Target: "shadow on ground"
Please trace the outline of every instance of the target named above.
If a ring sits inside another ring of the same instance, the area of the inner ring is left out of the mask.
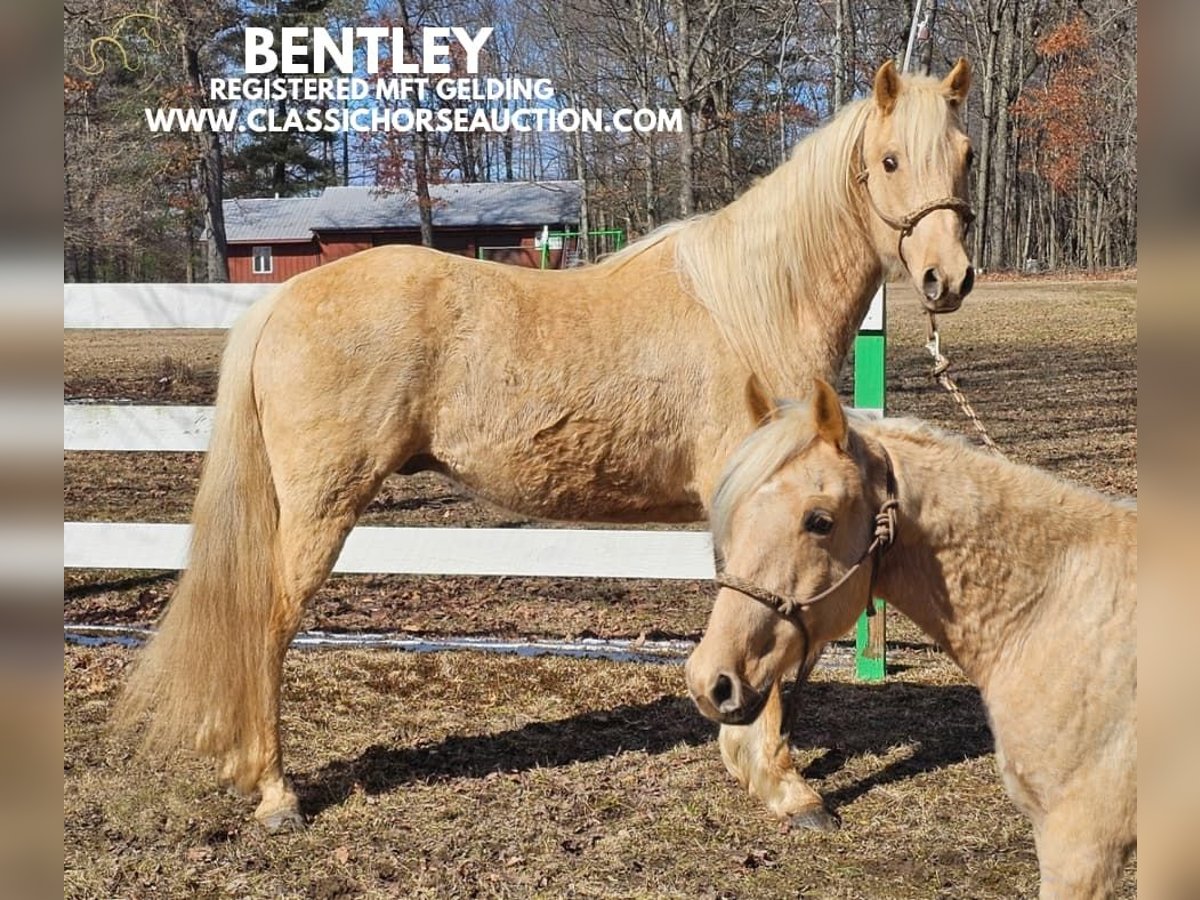
[[[584,713],[566,719],[534,723],[498,733],[449,737],[439,742],[413,747],[375,744],[353,759],[336,761],[312,773],[299,774],[295,780],[305,814],[312,816],[346,800],[355,788],[371,794],[386,794],[407,784],[464,777],[481,778],[493,772],[515,772],[589,762],[630,751],[657,755],[680,745],[695,746],[713,741],[717,727],[698,716],[689,699],[667,694],[649,702]],[[884,755],[899,745],[915,746],[913,754],[826,795],[832,809],[850,803],[876,786],[892,783],[992,752],[992,740],[977,690],[965,685],[934,686],[906,684],[862,685],[830,682],[805,685],[801,719],[793,734],[793,745],[802,750],[824,750],[802,773],[818,782],[839,772],[851,758],[864,754]]]

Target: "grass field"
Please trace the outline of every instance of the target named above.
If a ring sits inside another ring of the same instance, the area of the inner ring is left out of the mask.
[[[843,816],[843,829],[833,834],[785,831],[729,780],[719,760],[713,727],[692,710],[678,666],[452,653],[421,655],[347,650],[293,652],[287,666],[285,729],[290,762],[311,826],[304,834],[270,838],[251,824],[246,803],[219,793],[207,765],[193,760],[141,761],[128,738],[110,735],[105,722],[131,651],[117,646],[64,648],[64,892],[69,896],[360,896],[1015,897],[1037,892],[1031,830],[1003,794],[979,697],[944,656],[903,619],[892,617],[892,672],[884,685],[857,685],[845,665],[821,666],[806,689],[805,716],[793,738],[798,764]],[[942,320],[943,342],[962,384],[1006,454],[1102,490],[1136,495],[1136,283],[982,284],[960,312]],[[322,591],[303,625],[307,628],[539,636],[699,636],[712,595],[709,584],[551,579],[358,577],[336,577]],[[162,403],[211,403],[220,334],[81,332],[64,339],[64,396]],[[64,512],[67,520],[184,521],[199,468],[195,454],[64,454]],[[920,416],[957,431],[968,426],[926,374],[923,326],[910,291],[901,288],[889,309],[889,412]],[[152,573],[67,572],[63,616],[69,622],[147,624],[168,597],[173,578]],[[521,525],[525,520],[488,507],[430,476],[391,480],[365,518],[374,524]],[[1133,897],[1135,866],[1129,867],[1121,896]]]

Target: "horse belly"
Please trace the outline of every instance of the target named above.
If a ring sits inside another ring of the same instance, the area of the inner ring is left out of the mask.
[[[615,424],[612,420],[566,412],[539,416],[541,421],[520,423],[520,417],[506,421],[503,427],[482,427],[459,433],[457,439],[434,443],[434,455],[444,473],[487,501],[512,511],[538,518],[574,521],[621,522],[691,522],[704,517],[704,503],[690,483],[690,453],[679,435],[639,433]]]

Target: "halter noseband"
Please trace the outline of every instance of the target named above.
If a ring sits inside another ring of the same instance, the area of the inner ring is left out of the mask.
[[[869,204],[878,218],[898,233],[897,254],[902,263],[907,267],[903,251],[903,240],[913,232],[916,226],[924,217],[937,210],[945,209],[957,212],[963,224],[964,233],[976,217],[973,209],[968,202],[957,196],[948,196],[928,201],[899,218],[894,217],[884,212],[877,203],[871,191],[869,183],[869,171],[866,164],[864,147],[865,129],[857,141],[860,170],[855,176],[855,181],[862,186]]]
[[[803,599],[775,593],[744,579],[719,569],[715,579],[718,585],[735,591],[769,606],[781,615],[800,625],[807,639],[807,630],[800,615],[805,608],[810,607],[836,593],[862,566],[870,557],[873,561],[866,608],[868,616],[874,614],[873,587],[882,556],[894,542],[896,536],[898,503],[896,482],[892,462],[886,450],[880,447],[886,470],[886,496],[874,518],[872,541],[853,565],[832,585],[816,594]]]
[[[868,559],[873,559],[865,611],[868,616],[875,615],[874,584],[883,554],[894,543],[897,530],[898,493],[892,460],[886,450],[880,446],[886,470],[885,497],[874,517],[874,535],[871,542],[856,562],[831,586],[816,594],[804,599],[778,594],[717,568],[716,582],[719,586],[733,590],[768,606],[793,623],[800,631],[805,642],[799,672],[784,704],[780,725],[781,733],[789,733],[799,713],[801,688],[818,660],[810,655],[813,642],[807,624],[801,614],[805,608],[810,607],[832,595],[848,581]]]

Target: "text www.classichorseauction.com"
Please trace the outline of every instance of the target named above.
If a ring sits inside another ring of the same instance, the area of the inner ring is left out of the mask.
[[[479,75],[481,53],[493,30],[485,27],[474,34],[461,27],[424,28],[419,55],[400,28],[342,28],[337,40],[324,28],[282,28],[277,50],[271,29],[246,28],[244,69],[249,77],[211,79],[208,100],[224,104],[259,101],[264,106],[165,107],[144,109],[146,125],[153,132],[404,132],[614,132],[618,133],[681,132],[683,109],[625,108],[610,110],[556,104],[553,83],[547,78],[461,77]],[[433,108],[421,105],[430,99],[449,103],[482,102],[487,106]],[[334,104],[322,107],[281,109],[272,104],[282,101]],[[409,54],[420,56],[420,62],[408,61]]]

